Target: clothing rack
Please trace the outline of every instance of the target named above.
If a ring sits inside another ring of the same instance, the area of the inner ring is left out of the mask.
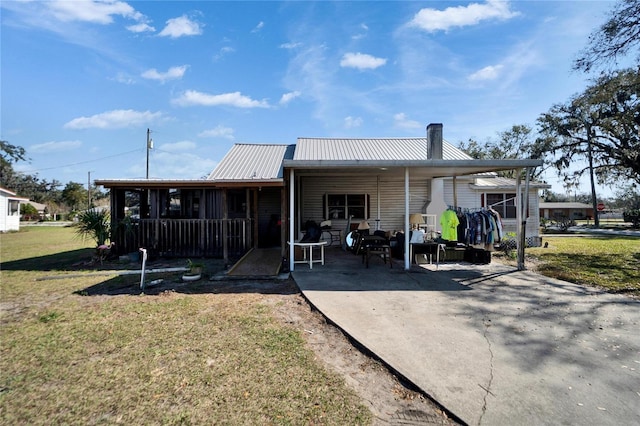
[[[485,207],[477,208],[465,208],[448,205],[447,208],[449,210],[456,211],[454,212],[466,214],[467,213],[472,213],[484,211],[487,209]]]

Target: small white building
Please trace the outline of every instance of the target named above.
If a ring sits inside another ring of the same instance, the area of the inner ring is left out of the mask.
[[[20,227],[20,203],[27,202],[28,199],[16,196],[17,194],[7,189],[0,187],[0,232],[18,231]]]

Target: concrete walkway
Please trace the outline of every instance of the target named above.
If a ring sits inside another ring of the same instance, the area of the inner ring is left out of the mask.
[[[292,276],[307,299],[335,324],[467,424],[506,425],[522,424],[621,425],[640,424],[640,301],[619,295],[612,295],[497,264],[486,265],[444,264],[436,272],[433,265],[404,272],[399,262],[391,270],[378,259],[373,259],[367,270],[354,255],[339,250],[328,256],[326,265],[312,269],[297,267]]]

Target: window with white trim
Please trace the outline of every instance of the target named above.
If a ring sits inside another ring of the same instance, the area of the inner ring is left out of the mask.
[[[516,193],[486,193],[482,195],[482,207],[490,207],[499,213],[502,218],[512,219],[516,218]]]
[[[325,194],[323,202],[324,208],[325,218],[329,220],[334,219],[345,219],[351,216],[355,219],[367,219],[369,215],[369,194]]]

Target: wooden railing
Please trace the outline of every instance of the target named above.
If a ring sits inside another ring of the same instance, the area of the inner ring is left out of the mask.
[[[224,236],[226,234],[227,256],[238,256],[247,252],[253,246],[252,235],[252,219],[142,219],[127,225],[118,227],[112,234],[119,254],[136,252],[141,248],[146,248],[149,254],[165,257],[213,257],[222,258],[224,254]]]

